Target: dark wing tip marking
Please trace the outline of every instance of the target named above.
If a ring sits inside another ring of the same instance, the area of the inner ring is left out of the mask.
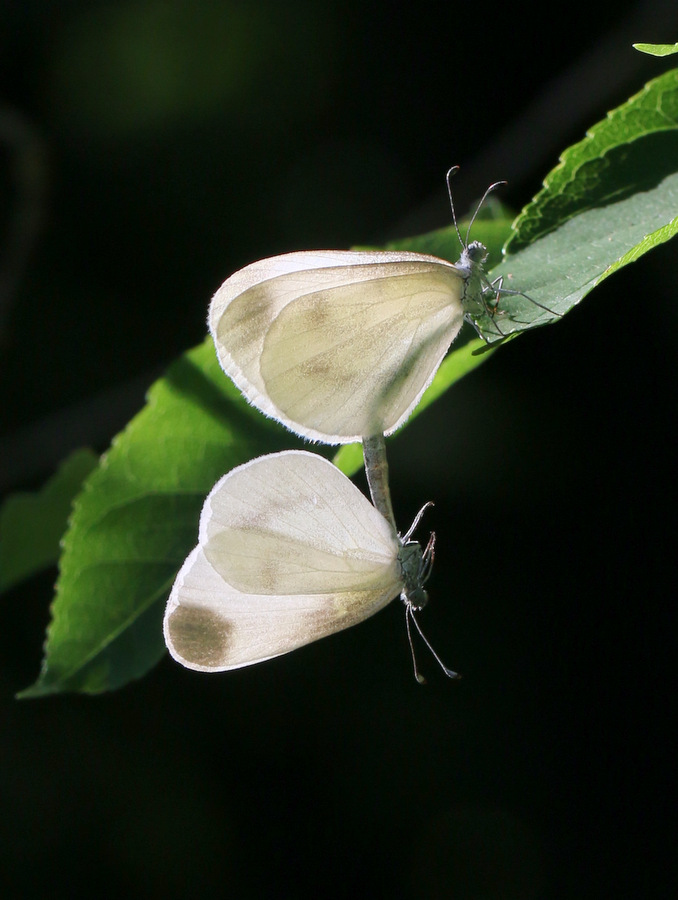
[[[227,664],[232,628],[231,623],[212,611],[204,608],[180,605],[170,615],[168,621],[168,631],[177,654],[189,663],[207,667],[219,667]]]

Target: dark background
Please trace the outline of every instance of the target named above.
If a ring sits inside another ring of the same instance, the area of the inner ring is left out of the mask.
[[[211,677],[185,671],[167,659],[146,678],[113,695],[15,703],[12,694],[36,678],[54,571],[0,598],[5,623],[0,630],[0,885],[3,897],[52,896],[299,898],[332,897],[479,898],[670,897],[678,887],[676,859],[674,557],[673,513],[677,263],[672,243],[611,278],[563,322],[505,346],[390,444],[395,513],[405,527],[425,499],[437,501],[427,521],[439,533],[437,559],[423,626],[445,660],[465,677],[448,683],[422,651],[428,687],[414,683],[399,603],[357,628],[258,667]],[[670,63],[635,54],[631,41],[672,42],[678,33],[675,2],[636,3],[621,17],[616,6],[584,4],[546,11],[522,0],[496,8],[432,3],[419,12],[384,2],[68,2],[48,4],[23,0],[0,9],[0,489],[36,489],[70,450],[87,443],[101,451],[142,403],[145,388],[177,354],[203,339],[208,298],[229,273],[254,259],[293,249],[374,243],[449,223],[443,177],[451,163],[463,166],[454,186],[460,213],[497,178],[510,179],[503,198],[517,209],[531,197],[563,148]]]

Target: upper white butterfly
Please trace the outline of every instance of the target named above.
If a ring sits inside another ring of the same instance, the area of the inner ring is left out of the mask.
[[[477,241],[465,247],[456,265],[429,255],[409,252],[301,251],[265,259],[244,267],[225,281],[210,301],[209,325],[221,366],[252,404],[303,437],[331,444],[348,443],[376,433],[390,434],[404,423],[420,399],[467,316],[478,315],[486,308],[483,293],[486,281],[482,266],[487,250]]]

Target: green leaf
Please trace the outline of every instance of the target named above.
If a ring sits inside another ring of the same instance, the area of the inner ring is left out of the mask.
[[[612,207],[635,194],[653,188],[678,170],[678,158],[675,153],[676,137],[678,130],[678,70],[673,70],[650,82],[639,92],[590,129],[584,139],[564,152],[558,165],[545,178],[543,188],[524,209],[513,224],[513,232],[504,250],[508,254],[513,254],[577,216],[589,210]]]
[[[500,303],[501,313],[483,319],[483,323],[488,342],[503,340],[505,336],[558,320],[554,312],[562,316],[582,300],[596,285],[619,269],[675,235],[678,228],[678,173],[666,177],[656,185],[622,200],[583,213],[519,253],[509,258],[491,273],[491,277],[504,276],[504,284],[519,286],[529,297],[502,297]],[[678,154],[678,141],[674,141],[670,152]],[[531,301],[536,301],[553,312],[546,312]],[[502,329],[502,333],[488,331],[493,327]]]
[[[489,344],[539,325],[556,322],[603,279],[675,235],[678,224],[678,70],[661,76],[591,129],[583,141],[564,152],[559,165],[546,177],[543,189],[515,220],[513,235],[507,243],[505,260],[491,271],[490,279],[503,278],[503,285],[528,295],[502,295],[497,313],[478,322]]]
[[[584,140],[565,150],[557,167],[546,177],[543,188],[514,221],[505,249],[505,259],[493,267],[494,253],[489,254],[489,280],[501,279],[503,288],[517,293],[502,293],[497,310],[483,316],[476,322],[489,346],[541,325],[556,322],[606,277],[675,235],[678,225],[678,69],[660,76],[590,129]],[[424,250],[454,261],[458,258],[458,243],[453,229],[444,229],[429,236],[396,245],[403,248]],[[492,234],[478,238],[492,250]],[[433,249],[425,249],[428,238]]]
[[[85,478],[97,465],[98,456],[90,450],[82,449],[71,454],[38,493],[17,493],[8,497],[0,510],[0,592],[57,563],[60,550],[60,540],[65,530],[73,499],[80,489]]]
[[[678,53],[678,44],[663,44],[641,43],[634,43],[632,46],[637,50],[644,53],[658,57],[673,55]]]
[[[75,503],[69,527],[63,541],[63,552],[42,670],[37,682],[18,696],[28,698],[64,691],[96,692],[113,689],[143,675],[165,652],[161,626],[164,604],[174,576],[197,537],[198,517],[205,496],[216,480],[229,469],[261,453],[296,444],[293,436],[249,407],[216,362],[213,344],[208,340],[178,360],[150,390],[147,405],[119,435],[97,469],[88,477]]]

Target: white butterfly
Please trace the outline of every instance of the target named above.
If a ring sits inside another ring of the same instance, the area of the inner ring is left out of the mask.
[[[424,585],[432,567],[434,535],[425,549],[409,538],[420,517],[402,538],[343,473],[323,457],[304,451],[288,451],[257,458],[232,470],[218,482],[207,497],[201,514],[198,543],[181,568],[169,597],[164,620],[164,638],[173,658],[189,668],[205,672],[226,671],[267,660],[362,621],[399,596],[406,606],[408,633],[411,619],[420,630],[414,615],[428,601]],[[456,674],[442,666],[449,676]]]
[[[452,203],[454,224],[463,249],[457,264],[424,254],[401,251],[356,251],[324,250],[295,252],[254,262],[227,278],[210,301],[209,326],[220,364],[251,404],[305,438],[331,444],[353,442],[374,434],[391,434],[408,419],[466,319],[483,336],[477,321],[486,314],[493,318],[497,335],[504,334],[495,316],[500,295],[522,293],[503,288],[501,279],[491,284],[483,268],[488,254],[483,243],[462,241]],[[450,178],[459,167],[453,167],[446,175],[451,202]],[[504,182],[489,186],[478,208],[488,194]],[[522,294],[544,311],[552,311]]]
[[[301,251],[258,261],[230,276],[213,296],[209,313],[209,325],[221,366],[252,404],[303,437],[331,444],[351,442],[375,433],[390,434],[403,424],[417,404],[462,325],[467,312],[484,305],[482,263],[486,254],[484,246],[476,241],[465,248],[456,265],[429,255],[407,252]]]

